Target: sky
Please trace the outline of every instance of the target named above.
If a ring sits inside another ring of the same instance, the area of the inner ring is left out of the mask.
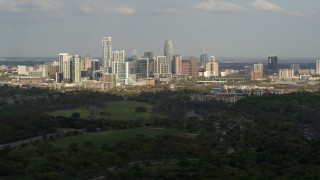
[[[106,36],[112,36],[113,50],[125,50],[128,57],[134,48],[138,50],[140,54],[147,51],[152,51],[156,55],[163,55],[163,48],[165,40],[173,40],[174,54],[185,56],[198,56],[205,50],[209,56],[213,55],[217,57],[265,57],[269,55],[276,55],[280,57],[311,57],[320,58],[320,0],[314,0],[171,0],[0,0],[0,57],[55,57],[61,52],[83,55],[89,54],[96,57],[102,57],[101,37]]]

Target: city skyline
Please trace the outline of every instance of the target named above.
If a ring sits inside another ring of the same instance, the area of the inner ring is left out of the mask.
[[[313,1],[283,0],[244,0],[240,1],[230,0],[203,0],[195,2],[190,0],[164,1],[151,2],[147,1],[109,1],[93,0],[89,2],[82,0],[76,0],[67,1],[57,0],[53,1],[47,0],[0,0],[0,40],[0,57],[53,57],[60,52],[67,52],[84,55],[89,54],[95,57],[102,57],[101,50],[101,38],[107,34],[113,38],[113,48],[130,52],[137,48],[141,56],[143,52],[152,52],[156,55],[163,55],[163,42],[170,38],[174,44],[174,54],[185,56],[200,56],[204,48],[208,54],[218,57],[265,57],[275,53],[278,57],[319,57],[320,38],[318,34],[320,27],[318,22],[320,17],[320,1]]]

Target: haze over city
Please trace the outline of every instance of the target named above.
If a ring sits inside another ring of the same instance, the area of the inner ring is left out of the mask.
[[[186,56],[192,55],[199,56],[204,48],[208,54],[222,57],[265,57],[273,53],[281,57],[319,57],[320,38],[318,34],[320,30],[319,18],[320,14],[320,1],[278,0],[243,0],[239,1],[231,0],[226,1],[206,0],[196,1],[186,0],[138,1],[108,0],[110,1],[94,0],[89,1],[81,0],[71,0],[67,1],[57,0],[0,0],[0,57],[23,57],[56,56],[60,52],[69,52],[73,54],[88,54],[98,57],[102,57],[101,42],[101,37],[107,35],[113,37],[113,49],[124,49],[129,54],[135,47],[141,53],[147,51],[152,51],[157,55],[163,55],[163,44],[165,40],[172,39],[174,44],[174,53]]]

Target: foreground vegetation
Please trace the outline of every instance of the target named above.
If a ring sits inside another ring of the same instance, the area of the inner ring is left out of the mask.
[[[148,119],[152,117],[152,106],[148,104],[143,102],[129,101],[110,101],[112,102],[108,102],[102,106],[98,107],[79,108],[75,108],[66,110],[61,110],[48,113],[54,116],[60,116],[71,117],[74,112],[78,112],[79,113],[81,118],[86,119],[99,119],[120,120],[129,120],[144,119]],[[138,107],[143,107],[145,108],[145,112],[137,112],[136,109]]]
[[[36,107],[37,100],[25,100],[13,105],[1,104],[2,111],[7,110],[0,119],[0,140],[4,142],[49,133],[58,128],[68,128],[72,130],[82,129],[85,133],[81,134],[70,131],[18,148],[5,147],[0,153],[0,179],[92,179],[96,177],[103,179],[318,179],[320,170],[320,93],[307,93],[303,92],[284,95],[276,95],[245,98],[235,104],[227,104],[215,101],[205,102],[191,102],[189,97],[192,91],[163,91],[155,93],[142,93],[138,96],[127,97],[128,101],[119,102],[120,98],[111,96],[103,101],[98,101],[95,107],[103,107],[104,103],[119,103],[123,105],[133,103],[132,107],[146,105],[147,113],[154,113],[158,115],[143,119],[127,118],[120,121],[116,119],[92,119],[88,121],[82,113],[79,117],[50,116],[46,112],[54,108],[40,108],[31,112],[22,112],[18,107],[23,107],[27,104]],[[74,95],[72,105],[67,106],[73,110],[83,103]],[[53,110],[65,110],[66,105],[59,105],[60,109]],[[89,93],[84,96],[100,97],[96,94],[92,95]],[[45,103],[53,101],[49,97]],[[102,109],[108,112],[113,111]]]

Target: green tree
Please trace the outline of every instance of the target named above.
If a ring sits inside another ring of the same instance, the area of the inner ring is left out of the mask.
[[[73,118],[80,118],[80,116],[81,116],[79,112],[73,112],[71,116]]]
[[[147,109],[145,107],[139,106],[141,107],[136,107],[135,110],[135,112],[147,112]]]

